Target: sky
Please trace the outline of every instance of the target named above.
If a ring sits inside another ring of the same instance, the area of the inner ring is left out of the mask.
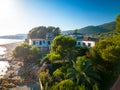
[[[53,26],[58,27],[62,30],[71,30],[83,28],[83,27],[91,25],[98,25],[110,22],[115,21],[116,18],[119,13],[120,15],[120,0],[0,0],[0,36],[5,35],[9,35],[21,33],[28,33],[32,28],[40,26]]]

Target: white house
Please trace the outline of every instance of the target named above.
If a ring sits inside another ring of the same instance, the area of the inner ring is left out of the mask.
[[[50,46],[54,38],[54,35],[51,33],[47,33],[46,36],[43,37],[39,36],[38,36],[34,38],[30,38],[29,41],[29,45],[33,45],[37,46],[40,50],[40,51],[44,53],[45,52],[49,52],[50,48]],[[85,37],[85,36],[81,34],[79,35],[68,35],[71,36],[71,37],[76,39],[76,47],[85,46],[87,46],[89,48],[95,46],[97,39],[95,38],[89,37]]]
[[[90,48],[91,47],[95,46],[96,42],[96,41],[84,40],[80,41],[82,40],[77,40],[76,46],[78,47],[81,46],[86,46]]]
[[[68,35],[71,36],[71,37],[76,39],[76,45],[77,47],[84,46],[88,47],[89,48],[95,46],[97,39],[92,37],[85,36],[81,34],[77,33],[77,34]]]
[[[54,37],[55,36],[51,33],[47,33],[49,34],[46,34],[46,38],[38,38],[40,37],[34,38],[30,38],[29,41],[29,45],[33,45],[37,46],[40,50],[42,52],[48,52],[50,48],[50,46]]]

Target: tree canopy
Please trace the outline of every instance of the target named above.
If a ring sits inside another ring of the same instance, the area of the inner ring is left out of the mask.
[[[28,59],[26,60],[31,59],[38,59],[36,58],[40,57],[40,53],[39,49],[35,46],[32,46],[27,43],[25,43],[21,44],[21,45],[16,47],[13,52],[13,56],[17,58],[21,57],[20,58],[22,57],[24,59]]]
[[[27,38],[27,40],[30,38],[46,38],[46,34],[49,33],[55,34],[53,35],[55,36],[59,35],[61,31],[59,27],[55,27],[51,26],[47,27],[43,26],[38,26],[40,27],[36,27],[29,31]]]
[[[51,45],[51,49],[50,53],[54,53],[60,55],[61,58],[64,59],[69,59],[72,57],[70,57],[72,53],[73,55],[73,51],[76,45],[76,40],[69,36],[60,35],[56,37],[53,41]]]
[[[107,37],[103,39],[98,41],[96,45],[92,48],[88,49],[87,47],[76,47],[76,40],[68,36],[60,35],[55,38],[52,43],[50,52],[47,56],[47,60],[51,60],[52,61],[48,63],[49,65],[52,64],[51,67],[55,69],[53,70],[51,70],[50,73],[52,80],[47,86],[47,90],[74,90],[109,90],[113,84],[115,79],[119,76],[120,72],[120,33],[120,16],[119,14],[116,20],[117,21],[116,30],[117,35],[114,35],[114,33],[108,37],[107,35]],[[103,27],[107,25],[103,25],[102,27]],[[111,27],[113,26],[111,25],[110,25]],[[65,63],[63,62],[66,61]]]
[[[120,54],[119,56],[120,50],[120,36],[118,36],[120,35],[109,38],[99,41],[95,47],[93,48],[95,52],[95,54],[100,56],[103,60],[110,61],[115,61],[120,60]]]
[[[119,67],[120,63],[120,41],[119,43],[120,39],[120,35],[115,35],[117,36],[113,36],[113,37],[102,40],[99,41],[95,46],[96,47],[93,47],[91,51],[91,55],[92,55],[94,59],[93,60],[94,64],[94,68],[98,71],[99,71],[99,75],[101,76],[101,87],[102,89],[100,90],[106,90],[110,89],[110,88],[112,85],[114,81],[118,76],[120,73],[120,65]]]
[[[116,19],[116,33],[119,34],[120,34],[120,14],[119,14]]]

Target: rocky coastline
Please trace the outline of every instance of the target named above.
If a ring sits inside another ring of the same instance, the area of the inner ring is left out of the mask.
[[[24,67],[23,68],[25,61],[24,63],[24,59],[23,61],[22,58],[17,59],[19,58],[13,58],[12,53],[12,52],[15,48],[17,46],[23,43],[24,42],[14,42],[16,43],[12,43],[1,45],[0,46],[1,47],[6,48],[5,54],[3,58],[0,58],[0,60],[4,61],[8,61],[10,66],[8,69],[8,72],[7,70],[6,75],[2,76],[4,77],[0,79],[0,90],[10,90],[10,88],[13,88],[17,86],[24,85],[28,85],[36,82],[35,81],[35,80],[30,78],[24,79],[26,78],[22,78],[20,74],[18,73],[20,73],[20,69],[23,70],[21,69],[25,70],[23,69],[27,67],[28,66]],[[29,90],[29,88],[25,88],[25,90]],[[16,90],[18,89],[13,89]]]

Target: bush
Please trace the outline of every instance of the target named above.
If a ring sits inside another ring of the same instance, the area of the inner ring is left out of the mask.
[[[13,51],[13,56],[16,58],[22,58],[26,60],[26,59],[29,60],[36,59],[40,57],[40,53],[39,49],[35,46],[32,46],[27,43],[23,43],[22,45],[16,47]]]

